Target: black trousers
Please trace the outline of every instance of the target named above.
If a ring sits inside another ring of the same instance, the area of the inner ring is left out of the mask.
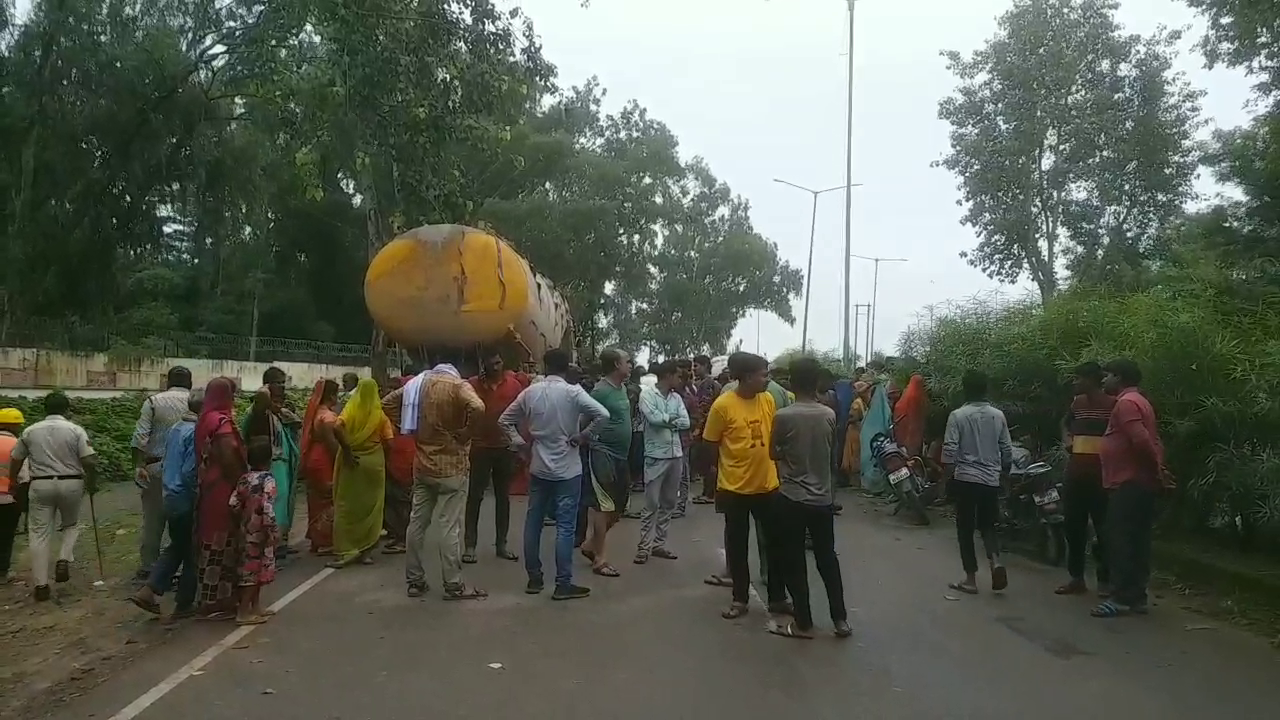
[[[1107,515],[1108,496],[1102,486],[1100,477],[1069,480],[1064,485],[1065,498],[1064,531],[1067,546],[1067,568],[1071,578],[1075,580],[1083,580],[1088,549],[1088,527],[1092,520],[1095,536],[1094,555],[1097,583],[1110,583],[1110,572],[1106,553]]]
[[[12,553],[19,519],[22,513],[22,507],[16,502],[0,505],[0,582],[3,582],[5,576],[11,568]]]
[[[948,485],[949,494],[955,505],[958,542],[965,574],[977,573],[978,565],[974,542],[975,530],[982,536],[987,558],[991,559],[1000,552],[998,537],[995,527],[999,512],[999,496],[1000,488],[952,478]]]
[[[770,605],[786,602],[784,573],[775,571],[783,565],[779,555],[778,529],[778,508],[780,494],[777,490],[761,494],[742,494],[718,490],[716,496],[717,509],[723,513],[725,522],[726,558],[733,584],[733,599],[735,603],[747,603],[749,599],[750,576],[749,561],[749,543],[752,518],[756,521],[758,530],[764,537],[764,549],[767,554],[768,575],[765,579],[767,600]]]
[[[1147,588],[1150,575],[1151,543],[1157,493],[1153,485],[1131,480],[1109,490],[1108,511],[1108,554],[1113,585],[1113,597],[1117,603],[1132,606],[1141,606],[1147,603]]]
[[[510,506],[509,491],[515,468],[515,455],[505,448],[473,447],[470,458],[471,462],[469,485],[464,524],[464,548],[473,549],[477,546],[479,514],[486,490],[492,484],[495,503],[496,548],[506,548],[510,518]]]
[[[805,542],[806,534],[812,537],[815,564],[826,591],[832,622],[847,620],[841,571],[834,544],[834,507],[809,505],[781,497],[778,502],[779,542],[783,545],[779,552],[786,590],[790,595],[794,606],[796,623],[802,629],[808,630],[814,626],[810,600]]]

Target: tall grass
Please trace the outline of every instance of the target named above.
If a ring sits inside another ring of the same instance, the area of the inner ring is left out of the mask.
[[[968,368],[983,368],[993,378],[992,400],[1006,410],[1015,431],[1048,448],[1060,443],[1060,423],[1069,401],[1071,370],[1078,362],[1126,356],[1138,361],[1144,373],[1143,390],[1151,399],[1159,416],[1168,462],[1180,485],[1166,520],[1167,526],[1222,535],[1243,546],[1280,551],[1280,452],[1271,446],[1280,435],[1280,298],[1249,300],[1260,295],[1236,292],[1227,278],[1181,276],[1141,292],[1119,295],[1082,287],[1062,295],[1043,307],[1036,301],[976,300],[960,304],[903,334],[899,348],[926,378],[938,413],[960,404],[959,379]]]

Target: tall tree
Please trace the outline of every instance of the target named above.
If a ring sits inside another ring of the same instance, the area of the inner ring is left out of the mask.
[[[1016,0],[1012,9],[1000,18],[996,35],[968,58],[955,50],[942,53],[961,83],[954,94],[940,102],[939,116],[951,125],[951,151],[937,164],[958,175],[965,223],[978,231],[979,244],[961,255],[992,278],[1010,283],[1029,275],[1046,301],[1059,289],[1063,265],[1082,282],[1124,284],[1149,256],[1158,231],[1191,196],[1196,164],[1194,136],[1199,126],[1199,93],[1171,68],[1177,33],[1162,30],[1148,37],[1124,33],[1115,20],[1115,0]]]

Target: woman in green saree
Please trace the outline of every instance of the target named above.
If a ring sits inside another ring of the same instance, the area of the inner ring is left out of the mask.
[[[334,548],[339,558],[328,564],[329,568],[342,568],[357,562],[372,564],[371,552],[378,544],[382,531],[386,475],[386,454],[393,438],[392,425],[382,410],[377,384],[374,380],[367,378],[360,380],[334,427],[342,452],[335,469],[334,506]]]
[[[255,395],[251,409],[241,422],[240,431],[246,443],[253,437],[265,437],[271,442],[272,450],[271,472],[276,482],[277,494],[274,504],[274,510],[280,533],[280,545],[275,552],[277,560],[282,559],[288,551],[288,539],[293,520],[300,460],[300,455],[297,435],[301,420],[284,406],[285,397],[283,387],[275,384],[262,387]]]

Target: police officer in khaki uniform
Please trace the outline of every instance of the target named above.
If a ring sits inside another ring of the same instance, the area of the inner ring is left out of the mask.
[[[66,417],[70,409],[70,401],[63,392],[52,392],[44,398],[46,418],[26,428],[11,452],[10,471],[14,477],[26,466],[30,476],[29,541],[36,601],[44,601],[51,597],[49,582],[49,556],[55,528],[55,517],[61,518],[57,529],[62,529],[62,540],[55,567],[54,579],[60,583],[69,581],[74,548],[79,532],[79,513],[86,489],[93,493],[97,458],[84,429]]]

